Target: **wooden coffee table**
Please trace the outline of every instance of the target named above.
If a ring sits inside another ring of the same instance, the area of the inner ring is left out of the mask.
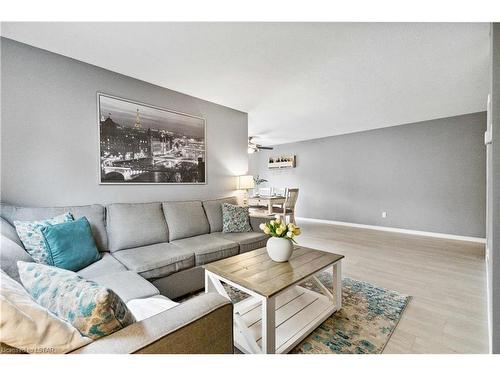
[[[235,346],[244,353],[287,353],[333,313],[341,308],[341,263],[344,256],[299,246],[297,245],[289,262],[280,263],[272,261],[264,248],[241,254],[205,265],[205,292],[217,292],[225,297],[229,297],[221,282],[225,283],[251,296],[234,305],[234,335]],[[314,275],[331,267],[333,271],[333,289],[328,288]],[[299,285],[307,279],[313,280],[321,292],[312,291]]]

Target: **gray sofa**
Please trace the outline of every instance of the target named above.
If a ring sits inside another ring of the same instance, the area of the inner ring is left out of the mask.
[[[13,206],[5,203],[1,207],[2,235],[1,268],[12,277],[18,279],[16,260],[32,261],[31,257],[25,252],[13,226],[14,220],[37,220],[51,217],[69,211],[76,218],[85,216],[90,223],[96,243],[102,255],[101,259],[78,272],[82,276],[114,290],[126,302],[134,299],[147,298],[159,294],[174,299],[204,288],[203,265],[221,259],[265,246],[268,237],[258,230],[258,226],[263,219],[251,218],[253,232],[243,233],[222,233],[222,202],[237,204],[235,197],[215,200],[175,202],[131,203],[116,203],[105,206],[99,205],[42,208]],[[205,294],[193,298],[171,309],[127,327],[111,335],[96,341],[76,351],[80,353],[182,353],[232,353],[232,304],[224,298],[216,294]]]

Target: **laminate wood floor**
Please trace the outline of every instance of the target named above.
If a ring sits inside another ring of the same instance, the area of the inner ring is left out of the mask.
[[[298,220],[297,224],[302,228],[302,235],[297,238],[299,244],[344,255],[342,275],[369,282],[382,287],[413,296],[402,318],[383,353],[488,353],[486,278],[484,254],[484,244],[395,233],[326,224],[311,223]]]

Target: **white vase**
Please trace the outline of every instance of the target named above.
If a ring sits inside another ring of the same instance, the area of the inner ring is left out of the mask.
[[[274,237],[270,237],[267,242],[266,247],[268,254],[273,261],[280,262],[285,262],[289,260],[292,254],[293,250],[293,245],[292,241],[284,238]]]

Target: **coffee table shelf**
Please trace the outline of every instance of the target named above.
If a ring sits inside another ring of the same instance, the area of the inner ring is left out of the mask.
[[[299,286],[295,286],[277,297],[275,311],[275,337],[276,353],[286,353],[290,350],[316,328],[317,322],[321,323],[336,310],[331,301],[324,296],[306,289]],[[244,313],[240,314],[241,318],[261,351],[262,326],[261,315],[261,303],[258,303],[254,308]],[[252,348],[248,346],[242,333],[236,325],[235,329],[236,335],[235,340],[235,344],[238,349],[244,353],[253,353]]]

